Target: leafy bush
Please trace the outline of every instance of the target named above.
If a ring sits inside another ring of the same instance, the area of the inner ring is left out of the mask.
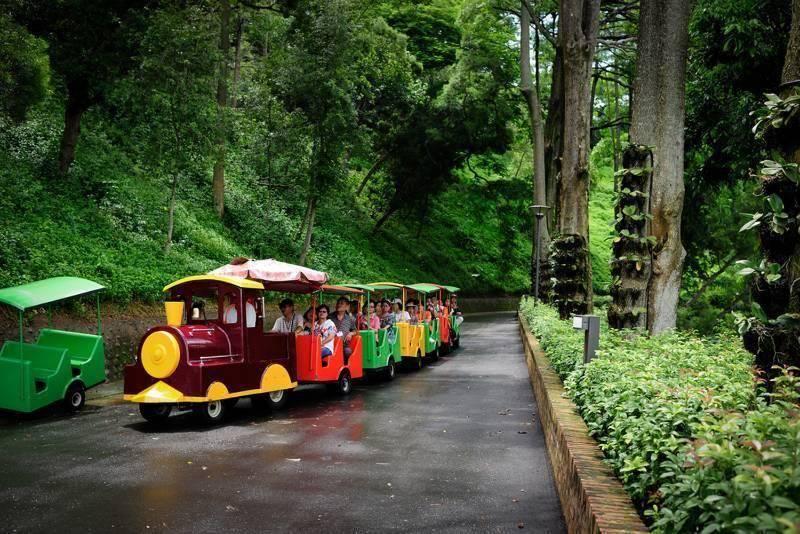
[[[520,312],[541,344],[607,459],[636,504],[658,531],[775,531],[791,527],[800,517],[800,503],[796,502],[800,483],[800,416],[796,406],[798,382],[783,378],[793,393],[770,405],[756,395],[751,356],[742,349],[740,339],[726,336],[702,338],[674,331],[654,338],[637,332],[608,330],[603,324],[599,356],[588,365],[582,365],[582,335],[547,306],[533,306],[531,299],[523,299]]]

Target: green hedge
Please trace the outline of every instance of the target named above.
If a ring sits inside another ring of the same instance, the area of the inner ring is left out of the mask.
[[[726,337],[700,338],[688,333],[675,332],[654,337],[602,328],[599,356],[588,365],[582,365],[582,335],[548,306],[533,306],[530,299],[522,299],[520,312],[541,344],[606,457],[631,496],[656,531],[749,532],[793,531],[800,523],[800,412],[796,409],[800,382],[784,376],[778,386],[782,397],[769,405],[757,394],[750,355],[743,350],[739,339]]]

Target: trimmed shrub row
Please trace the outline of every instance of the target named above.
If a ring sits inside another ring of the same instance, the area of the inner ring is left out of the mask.
[[[778,381],[771,404],[759,391],[752,368],[752,356],[741,347],[741,339],[729,337],[700,338],[690,333],[675,332],[653,337],[632,331],[601,329],[601,348],[596,359],[586,366],[582,362],[582,332],[573,330],[569,321],[559,320],[557,311],[545,305],[534,306],[531,299],[522,299],[519,313],[534,332],[613,469],[652,528],[660,532],[775,532],[800,530],[800,380],[784,374]]]

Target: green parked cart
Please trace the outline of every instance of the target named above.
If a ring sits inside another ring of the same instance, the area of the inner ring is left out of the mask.
[[[25,413],[29,413],[62,400],[70,411],[76,411],[84,407],[86,390],[105,381],[105,367],[104,346],[101,330],[99,292],[106,288],[96,283],[85,279],[73,277],[56,277],[14,287],[0,289],[0,303],[17,311],[19,320],[19,341],[6,340],[0,351],[0,409]],[[23,321],[25,312],[33,308],[46,307],[50,318],[50,304],[93,294],[97,297],[97,335],[45,328],[41,329],[35,343],[25,343],[23,337]]]

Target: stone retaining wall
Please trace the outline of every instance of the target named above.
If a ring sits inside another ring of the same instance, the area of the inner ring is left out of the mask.
[[[626,492],[610,468],[603,461],[603,455],[597,443],[589,434],[588,428],[578,413],[576,405],[567,397],[560,379],[524,321],[520,319],[520,327],[531,382],[538,405],[538,411],[559,496],[568,531],[572,533],[603,533],[644,532],[648,530],[640,518]]]

